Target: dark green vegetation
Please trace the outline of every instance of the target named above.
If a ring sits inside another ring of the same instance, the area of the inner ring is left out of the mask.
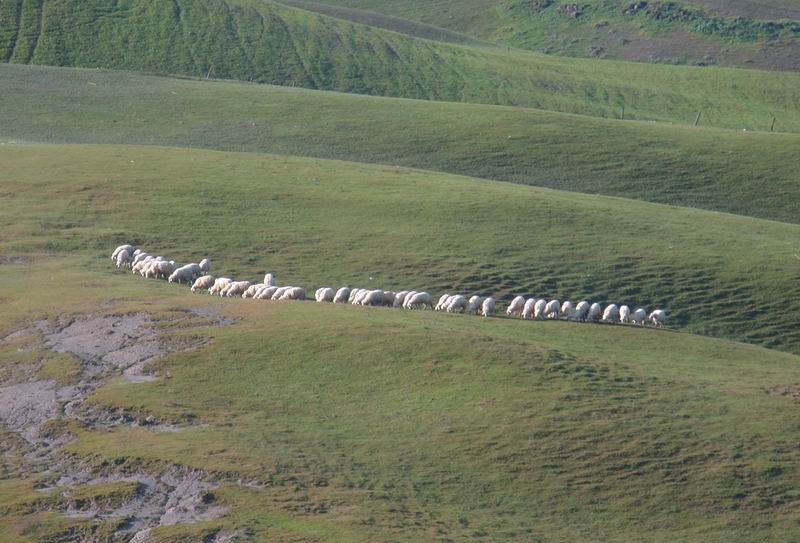
[[[771,1],[686,0],[680,1],[588,0],[576,3],[570,0],[399,0],[319,0],[320,3],[353,8],[425,22],[494,42],[554,54],[576,56],[594,56],[684,64],[750,66],[789,70],[800,70],[800,10],[795,2],[779,0]]]
[[[700,110],[706,125],[740,129],[748,126],[768,127],[773,114],[780,120],[780,131],[800,131],[800,74],[665,66],[559,58],[524,51],[450,44],[421,39],[270,2],[207,0],[187,2],[129,0],[113,3],[106,0],[52,0],[48,2],[1,0],[0,58],[11,62],[86,67],[99,67],[233,79],[389,96],[523,106],[604,117],[618,117],[624,104],[627,118],[691,124]]]
[[[58,254],[88,251],[93,263],[120,239],[130,240],[187,262],[209,256],[235,277],[256,277],[261,270],[279,270],[282,282],[307,286],[376,284],[388,289],[478,292],[503,298],[522,293],[554,298],[637,304],[669,308],[672,325],[693,332],[735,339],[800,353],[798,258],[800,226],[701,211],[387,167],[319,160],[148,147],[7,145],[0,148],[4,176],[15,181],[3,195],[8,254],[48,251]],[[41,200],[46,186],[49,194],[63,196]]]
[[[800,170],[797,165],[800,136],[705,129],[661,124],[615,121],[515,108],[388,99],[227,82],[199,82],[101,71],[73,70],[8,65],[0,67],[0,94],[14,107],[0,107],[0,139],[30,141],[175,145],[310,156],[415,167],[582,192],[597,193],[723,211],[790,222],[800,222]]]

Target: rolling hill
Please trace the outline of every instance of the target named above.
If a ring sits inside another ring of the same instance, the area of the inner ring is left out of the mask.
[[[216,273],[247,278],[271,269],[282,283],[406,286],[492,293],[530,292],[665,304],[680,329],[737,337],[798,352],[796,226],[714,213],[389,167],[266,155],[119,145],[0,145],[2,303],[0,318],[0,377],[5,386],[29,374],[55,376],[65,386],[75,382],[74,358],[53,358],[52,343],[21,332],[33,323],[62,327],[92,316],[150,315],[162,344],[191,346],[153,361],[154,380],[111,379],[86,397],[83,419],[52,419],[45,428],[56,444],[71,436],[50,469],[74,474],[73,485],[39,472],[25,442],[4,433],[0,483],[0,533],[4,541],[116,540],[123,536],[150,479],[162,474],[198,473],[212,485],[201,500],[224,511],[222,517],[158,527],[149,534],[158,543],[234,537],[245,541],[602,540],[611,541],[771,541],[795,537],[798,506],[797,355],[672,331],[558,322],[533,322],[301,302],[273,303],[192,295],[187,288],[135,277],[112,266],[106,254],[119,240],[130,240],[181,260],[210,255]],[[91,514],[118,507],[129,516]],[[219,316],[193,323],[191,315]]]
[[[264,155],[133,146],[4,145],[0,149],[4,177],[15,180],[2,195],[6,212],[4,252],[10,254],[50,251],[69,254],[92,248],[95,259],[119,239],[159,248],[181,261],[213,254],[230,274],[253,276],[264,269],[277,269],[284,282],[306,285],[376,283],[387,289],[479,292],[505,298],[523,293],[557,299],[583,299],[668,307],[673,325],[691,332],[739,340],[800,353],[800,331],[796,326],[799,299],[797,242],[800,226],[613,198],[578,194],[392,167]],[[45,186],[50,194],[71,196],[41,200]]]
[[[0,59],[11,62],[128,70],[234,79],[385,96],[523,106],[604,117],[619,117],[624,106],[626,118],[692,124],[700,111],[704,125],[732,128],[769,127],[774,114],[780,131],[800,131],[800,74],[666,66],[560,58],[522,51],[444,43],[421,39],[270,2],[207,0],[187,2],[127,0],[123,2],[52,0],[44,11],[40,2],[3,0],[0,15]]]
[[[784,0],[698,0],[634,2],[623,0],[593,0],[577,3],[566,0],[435,0],[431,1],[409,0],[320,0],[316,2],[290,0],[285,2],[344,18],[352,18],[346,10],[336,14],[318,6],[332,6],[388,16],[386,27],[397,17],[428,23],[497,43],[559,55],[609,58],[675,64],[743,66],[795,71],[800,69],[800,11],[795,2]]]
[[[298,155],[407,166],[588,193],[597,193],[669,204],[696,207],[794,223],[800,221],[800,172],[795,165],[800,136],[793,134],[766,134],[598,119],[517,108],[389,99],[229,82],[191,81],[103,71],[0,65],[0,92],[14,107],[0,108],[0,138],[17,141],[150,144]]]

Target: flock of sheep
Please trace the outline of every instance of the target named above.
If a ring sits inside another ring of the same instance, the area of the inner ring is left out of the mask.
[[[211,264],[208,259],[180,266],[160,256],[153,256],[128,244],[116,247],[111,257],[118,268],[129,268],[146,278],[166,279],[170,282],[191,284],[191,292],[206,291],[212,295],[248,298],[259,300],[304,300],[306,296],[304,288],[292,286],[276,287],[274,276],[270,273],[266,274],[262,283],[254,283],[209,275]],[[443,294],[434,306],[432,294],[419,291],[390,291],[342,287],[338,289],[322,287],[315,291],[315,300],[320,303],[348,303],[365,306],[387,306],[408,309],[430,309],[452,313],[480,314],[485,317],[494,316],[497,301],[491,297],[472,296],[468,299],[462,295]],[[666,312],[658,309],[649,313],[642,307],[633,311],[626,305],[610,304],[604,308],[597,303],[550,300],[516,296],[506,310],[506,316],[541,320],[563,318],[569,320],[643,325],[649,321],[654,327],[663,327],[666,321]]]

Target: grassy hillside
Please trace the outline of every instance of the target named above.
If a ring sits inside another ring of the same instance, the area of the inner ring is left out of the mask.
[[[628,118],[691,124],[700,110],[704,125],[737,128],[769,125],[773,114],[780,119],[780,131],[800,131],[800,74],[661,66],[550,57],[529,52],[433,42],[269,2],[208,0],[188,2],[127,0],[119,2],[104,0],[53,0],[44,4],[31,0],[1,0],[0,10],[0,58],[10,62],[108,68],[236,79],[387,96],[525,106],[604,117],[619,117],[623,104]]]
[[[506,298],[520,293],[564,299],[583,299],[666,307],[676,328],[748,342],[800,353],[800,331],[795,324],[799,305],[800,226],[605,197],[591,196],[420,171],[311,159],[147,147],[0,145],[0,165],[8,187],[1,196],[5,210],[2,254],[49,251],[55,254],[85,252],[94,262],[118,241],[129,239],[185,261],[208,255],[234,276],[256,277],[267,269],[276,271],[280,280],[313,288],[324,284],[379,285],[383,288],[474,291]]]
[[[646,2],[641,5],[625,0],[591,0],[577,4],[568,0],[471,0],[467,2],[452,0],[421,1],[417,0],[319,0],[325,4],[358,8],[392,16],[422,21],[495,42],[560,55],[613,58],[684,64],[743,66],[788,70],[800,70],[800,10],[795,3],[782,0],[754,1],[685,0],[678,2]]]
[[[789,222],[800,222],[800,171],[795,164],[800,135],[748,133],[647,123],[613,121],[515,108],[388,99],[247,84],[180,80],[110,72],[0,65],[0,92],[14,107],[0,108],[0,139],[30,141],[96,143],[129,143],[204,147],[225,150],[267,152],[399,165],[590,193],[606,194],[684,206],[691,206]]]
[[[0,335],[45,315],[141,312],[165,316],[199,305],[240,320],[235,326],[184,331],[178,325],[164,327],[167,338],[201,333],[210,343],[196,351],[174,354],[156,363],[158,381],[134,384],[119,378],[93,394],[91,403],[165,420],[196,421],[170,433],[126,424],[110,429],[73,425],[68,429],[78,437],[64,451],[98,473],[158,469],[169,464],[201,469],[222,481],[211,497],[229,510],[223,519],[156,529],[155,542],[199,541],[224,529],[242,541],[306,542],[371,541],[710,541],[784,541],[798,538],[799,480],[797,401],[780,393],[800,381],[799,357],[735,343],[670,332],[548,322],[540,323],[304,303],[260,303],[192,295],[184,288],[136,279],[109,267],[108,258],[94,259],[94,240],[86,252],[70,256],[31,254],[28,265],[0,265],[6,311],[0,314]],[[42,479],[23,471],[11,472],[15,458],[4,454],[0,487],[0,533],[4,541],[71,541],[87,526],[114,524],[101,518],[66,518],[46,510],[50,494],[38,490]],[[213,247],[225,232],[213,229],[213,214],[206,213],[205,244]],[[74,225],[73,235],[90,240],[107,226]],[[22,347],[38,356],[36,341],[3,344],[0,354],[7,355]],[[103,201],[94,189],[87,189],[95,208]],[[52,221],[68,219],[53,206]],[[282,252],[301,253],[297,247],[284,246]],[[10,232],[0,234],[7,250]],[[142,189],[151,186],[137,175]],[[328,257],[325,266],[340,266]]]

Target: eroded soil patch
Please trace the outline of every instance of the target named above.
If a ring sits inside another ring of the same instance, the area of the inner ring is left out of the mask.
[[[145,313],[82,316],[73,318],[44,319],[0,339],[0,346],[24,339],[28,348],[53,353],[70,353],[80,360],[80,371],[75,383],[61,384],[55,379],[42,379],[38,375],[35,361],[22,363],[11,369],[17,373],[0,388],[0,423],[23,438],[27,444],[24,459],[41,472],[47,473],[48,487],[41,490],[58,495],[55,508],[68,516],[95,520],[124,519],[124,530],[116,536],[123,540],[134,539],[147,542],[150,528],[219,518],[226,510],[215,502],[211,492],[217,485],[211,478],[199,471],[170,466],[159,471],[117,472],[98,474],[80,464],[77,459],[59,455],[59,450],[73,438],[68,432],[52,432],[53,423],[75,421],[88,428],[112,428],[120,425],[143,426],[162,432],[179,431],[188,421],[161,421],[149,415],[102,407],[86,402],[86,397],[112,376],[124,375],[132,381],[150,380],[157,377],[147,374],[147,364],[170,352],[195,348],[205,343],[203,336],[173,341],[158,331],[164,325],[185,329],[199,326],[231,324],[232,320],[217,316],[207,309],[177,311],[173,318],[156,319]],[[128,483],[136,490],[118,503],[83,501],[75,498],[76,489],[110,483]]]

